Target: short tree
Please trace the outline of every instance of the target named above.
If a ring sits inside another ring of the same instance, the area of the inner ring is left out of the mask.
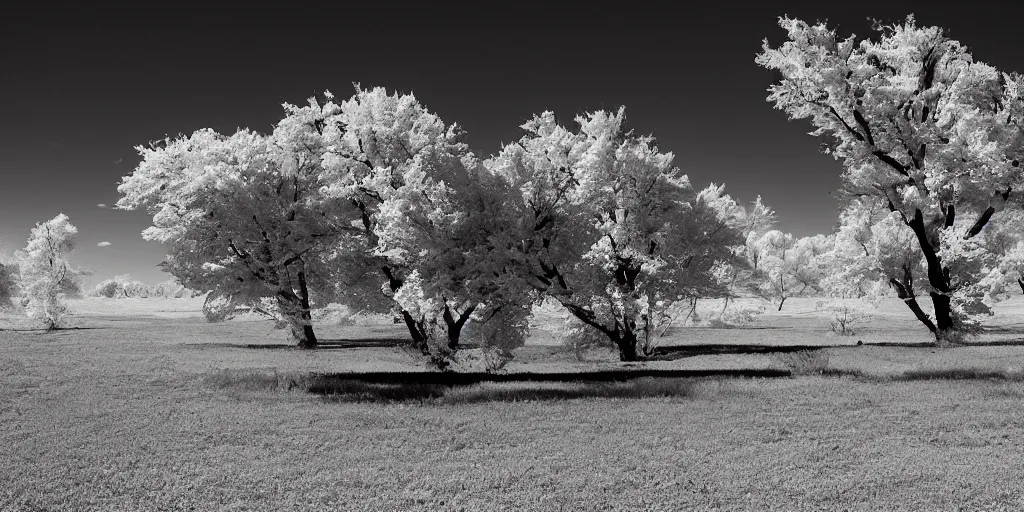
[[[391,301],[408,329],[413,345],[439,362],[444,354],[457,349],[463,328],[471,321],[504,321],[510,326],[524,324],[506,315],[522,309],[523,292],[516,290],[499,262],[505,257],[493,244],[492,231],[501,231],[499,224],[504,218],[510,190],[483,167],[465,142],[465,133],[456,125],[447,125],[410,94],[389,94],[384,88],[363,89],[357,86],[355,96],[337,105],[329,102],[323,107],[333,113],[325,119],[323,137],[328,150],[323,157],[328,195],[354,207],[358,213],[353,223],[360,231],[367,250],[362,259],[365,268],[379,269],[384,296]]]
[[[198,293],[187,288],[176,279],[171,278],[152,287],[150,295],[163,298],[190,298],[196,296]]]
[[[110,298],[144,297],[149,295],[148,287],[139,281],[133,280],[129,274],[118,275],[113,278],[102,281],[95,286],[92,294],[96,296]]]
[[[718,262],[733,260],[735,247],[741,243],[738,231],[729,227],[713,206],[700,199],[685,176],[672,166],[673,154],[659,152],[652,137],[637,136],[622,129],[624,115],[621,109],[617,113],[597,112],[576,118],[581,128],[576,134],[558,125],[552,112],[546,112],[522,126],[528,132],[519,142],[508,145],[487,164],[521,193],[517,213],[519,231],[507,238],[506,246],[519,254],[513,258],[526,282],[536,290],[559,301],[574,318],[616,345],[621,360],[635,360],[649,354],[665,312],[678,300],[720,291],[721,285],[711,275]]]
[[[505,356],[525,341],[526,322],[535,293],[507,270],[508,253],[495,242],[508,228],[507,204],[515,193],[470,156],[458,164],[448,164],[460,172],[447,174],[447,180],[409,172],[403,177],[401,186],[384,193],[376,215],[377,253],[387,257],[392,266],[409,272],[394,296],[402,311],[412,315],[416,320],[417,328],[435,357],[458,350],[463,330],[469,323],[484,324],[474,326],[476,341],[492,346]]]
[[[960,43],[947,37],[939,27],[918,27],[911,15],[902,25],[878,26],[879,40],[842,38],[824,24],[810,25],[797,19],[781,18],[778,24],[788,32],[788,40],[775,49],[766,41],[756,63],[779,73],[781,80],[770,87],[768,99],[794,119],[810,119],[816,129],[812,134],[826,137],[827,151],[843,162],[845,194],[887,207],[893,216],[878,217],[890,239],[910,234],[915,263],[882,266],[880,279],[891,284],[938,341],[953,340],[972,329],[974,315],[988,311],[978,287],[985,275],[979,236],[991,225],[1004,221],[1003,209],[1018,208],[1022,181],[1020,161],[1024,154],[1024,102],[1021,97],[1024,81],[1020,75],[1004,73],[973,58]],[[916,300],[920,290],[930,296],[934,319],[921,310]],[[902,259],[901,253],[888,259]]]
[[[827,239],[822,236],[795,238],[790,234],[775,230],[770,230],[759,237],[748,242],[748,247],[752,247],[758,256],[757,277],[753,289],[762,297],[778,303],[777,310],[781,311],[787,298],[819,291],[820,271],[816,264],[816,259],[827,250]]]
[[[731,299],[750,294],[762,295],[761,289],[767,278],[761,264],[764,254],[764,247],[759,243],[766,233],[772,230],[777,220],[775,212],[763,202],[759,195],[746,209],[738,205],[734,208],[723,204],[721,211],[725,212],[723,218],[732,229],[739,230],[743,243],[737,249],[735,261],[722,265],[722,278],[726,284],[722,314],[727,310]]]
[[[131,175],[124,177],[118,189],[123,196],[116,206],[123,209],[145,209],[153,214],[153,225],[145,230],[142,237],[167,244],[170,251],[163,268],[189,288],[210,293],[207,301],[253,305],[268,297],[276,301],[300,348],[311,348],[317,345],[310,311],[318,299],[325,304],[340,287],[353,298],[364,294],[357,276],[339,277],[338,272],[350,270],[349,255],[364,250],[352,220],[360,217],[351,204],[326,195],[322,162],[325,149],[322,138],[326,117],[333,113],[312,99],[306,108],[285,104],[286,115],[269,136],[243,130],[227,137],[207,128],[152,147],[137,147],[143,159]]]
[[[85,272],[72,266],[66,257],[75,247],[77,228],[71,224],[68,217],[62,213],[50,220],[36,225],[32,230],[25,249],[18,254],[19,280],[26,304],[27,316],[41,320],[47,330],[61,328],[68,310],[65,299],[80,296],[80,277]]]

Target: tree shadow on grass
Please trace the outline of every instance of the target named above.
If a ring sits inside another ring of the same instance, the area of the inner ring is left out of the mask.
[[[437,376],[454,374],[437,372],[419,372],[420,379],[400,378],[389,381],[382,378],[364,380],[317,374],[286,374],[254,370],[220,370],[204,377],[207,386],[219,389],[239,391],[289,391],[298,390],[318,395],[326,402],[411,402],[447,404],[490,402],[564,400],[586,398],[625,398],[680,397],[691,396],[705,384],[727,382],[722,372],[690,372],[688,377],[661,377],[642,375],[626,380],[588,380],[588,373],[576,374],[576,380],[542,380],[543,374],[528,374],[536,380],[522,378],[502,380],[456,379],[440,380]],[[760,373],[776,376],[789,376],[789,371],[769,370]],[[349,376],[385,375],[386,374],[345,374]],[[725,376],[735,376],[738,372],[734,372]],[[391,375],[408,375],[398,372]]]
[[[898,374],[880,375],[869,374],[859,369],[839,368],[826,367],[819,374],[826,377],[847,377],[874,382],[899,382],[945,380],[993,380],[1013,382],[1024,382],[1024,372],[1007,371],[983,368],[958,368],[909,370]]]
[[[330,393],[321,393],[324,401],[337,403],[356,402],[386,403],[391,402],[412,402],[446,404],[461,404],[493,402],[549,401],[594,398],[620,398],[624,399],[686,397],[693,395],[697,383],[697,379],[665,379],[649,377],[627,382],[530,382],[500,383],[488,382],[462,386],[425,383],[385,383],[350,381],[336,383]]]
[[[934,342],[868,342],[870,343],[831,345],[762,345],[720,344],[698,344],[656,347],[648,360],[673,360],[703,355],[738,354],[773,354],[820,350],[825,349],[848,349],[868,346],[883,347],[931,348],[938,347]],[[1020,346],[1024,346],[1024,338],[1015,340],[975,341],[970,341],[953,345],[950,347]]]
[[[1011,340],[973,341],[965,341],[948,345],[949,348],[966,347],[1014,346],[1024,346],[1024,338]],[[931,348],[936,348],[938,344],[931,342],[918,342],[914,343],[908,342],[872,342],[870,343],[864,343],[863,346],[902,347]],[[846,348],[851,347],[851,345],[835,346],[834,348]]]
[[[90,327],[69,327],[49,329],[45,328],[0,328],[0,332],[18,332],[33,333],[38,335],[47,334],[56,334],[67,333],[72,331],[91,330],[96,330],[107,329],[104,327],[88,326]]]
[[[936,380],[999,380],[1019,382],[1024,380],[1024,372],[1015,372],[991,369],[961,368],[963,369],[938,369],[910,370],[896,376],[891,377],[890,380],[901,381]]]
[[[318,345],[314,350],[331,350],[357,348],[397,347],[407,343],[404,339],[375,339],[339,340],[328,340],[320,341]],[[308,349],[301,349],[295,344],[286,344],[282,343],[272,344],[256,344],[217,342],[194,342],[181,344],[190,347],[203,348],[210,347],[252,349],[287,350],[310,350]]]
[[[666,346],[655,348],[648,360],[672,360],[703,355],[736,354],[762,354],[785,353],[833,348],[839,347],[835,345],[754,345],[729,344],[692,344],[688,345]]]
[[[321,395],[328,401],[352,402],[368,402],[420,400],[440,400],[445,403],[461,403],[495,401],[551,400],[583,398],[632,398],[678,396],[688,396],[695,382],[728,377],[788,377],[792,373],[786,370],[646,370],[631,370],[591,372],[493,374],[478,372],[395,372],[332,374],[312,374],[304,386],[308,392]]]

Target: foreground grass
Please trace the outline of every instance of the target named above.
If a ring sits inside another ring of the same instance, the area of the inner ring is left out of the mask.
[[[834,351],[828,366],[845,375],[768,379],[635,380],[624,383],[494,384],[421,391],[360,383],[326,396],[307,393],[309,372],[416,368],[401,351],[372,348],[309,352],[237,348],[268,336],[263,324],[207,325],[179,319],[137,320],[114,318],[95,322],[99,329],[50,333],[0,332],[0,510],[764,510],[1024,510],[1024,382],[1014,377],[1024,361],[1024,349],[1012,346],[941,350],[881,347]],[[727,364],[769,365],[767,358],[751,356]],[[720,364],[723,360],[708,356],[685,364]]]
[[[75,392],[67,387],[44,385],[11,401],[3,412],[5,461],[0,476],[7,484],[0,494],[0,510],[673,510],[842,509],[857,504],[861,509],[1012,510],[1024,506],[1021,490],[1024,419],[1020,407],[1024,386],[1018,382],[940,380],[884,383],[815,377],[793,379],[706,381],[677,384],[661,397],[590,397],[577,386],[577,398],[542,396],[505,388],[515,399],[484,385],[437,399],[369,402],[311,395],[295,388],[219,385],[215,374],[159,383],[124,377],[100,392]]]

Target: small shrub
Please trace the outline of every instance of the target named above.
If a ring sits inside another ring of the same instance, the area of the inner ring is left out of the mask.
[[[791,352],[782,352],[774,354],[774,359],[780,364],[790,370],[793,375],[820,375],[826,372],[829,362],[829,358],[828,354],[821,350],[800,350]]]
[[[747,325],[753,323],[757,318],[765,313],[766,307],[762,304],[755,306],[748,306],[727,308],[720,313],[718,320],[723,323],[730,325]]]
[[[706,322],[706,326],[710,328],[723,329],[734,328],[735,326],[717,318],[713,318]]]
[[[852,305],[844,302],[824,301],[819,301],[816,305],[816,310],[827,312],[829,319],[829,328],[831,332],[841,336],[851,336],[857,333],[853,326],[869,321],[872,317],[872,313],[861,304],[856,304]]]

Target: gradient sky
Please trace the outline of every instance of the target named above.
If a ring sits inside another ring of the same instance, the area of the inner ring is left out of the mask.
[[[838,216],[831,192],[839,187],[840,164],[820,152],[820,141],[807,135],[810,124],[790,121],[764,100],[774,75],[753,63],[765,37],[776,46],[785,35],[775,22],[783,13],[809,21],[826,20],[843,34],[870,35],[870,17],[892,23],[913,12],[920,24],[943,26],[979,59],[1008,71],[1024,71],[1023,6],[918,4],[897,2],[846,2],[768,3],[756,7],[721,0],[690,11],[663,11],[624,1],[611,8],[510,5],[463,8],[423,4],[416,8],[371,1],[360,7],[338,1],[328,8],[301,8],[291,3],[268,9],[255,4],[242,8],[152,2],[141,8],[52,7],[42,2],[24,4],[0,18],[0,250],[7,254],[24,245],[32,225],[64,212],[79,229],[79,246],[71,259],[94,270],[88,285],[124,272],[151,284],[168,278],[157,269],[165,248],[138,236],[150,220],[146,214],[97,207],[117,203],[116,184],[140,162],[133,146],[209,126],[227,134],[242,126],[266,133],[282,115],[281,102],[303,104],[308,96],[328,89],[343,99],[352,93],[352,82],[411,93],[445,121],[462,124],[478,154],[489,155],[520,136],[519,125],[535,113],[550,109],[567,125],[580,112],[626,105],[627,124],[641,133],[653,133],[698,188],[725,181],[727,192],[746,203],[759,195],[779,213],[779,228],[801,236],[830,232]]]

